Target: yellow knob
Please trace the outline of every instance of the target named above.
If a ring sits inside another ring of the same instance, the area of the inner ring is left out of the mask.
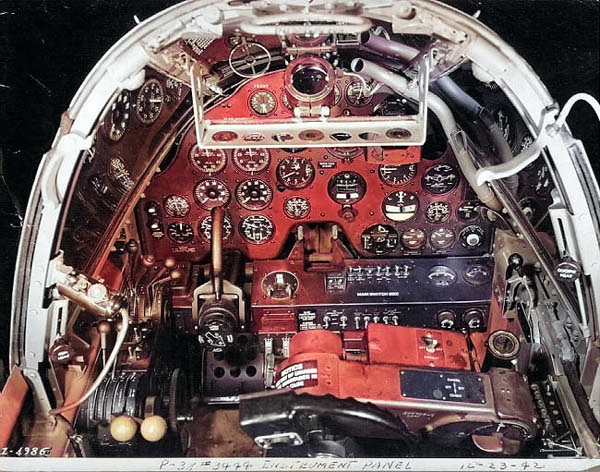
[[[130,416],[126,415],[122,415],[113,418],[110,425],[110,433],[112,437],[116,440],[120,442],[127,442],[131,440],[135,435],[137,431],[138,426],[136,421]]]
[[[165,436],[168,427],[166,421],[160,416],[155,415],[155,416],[146,417],[142,422],[140,430],[142,437],[146,440],[150,442],[156,442],[160,440]]]

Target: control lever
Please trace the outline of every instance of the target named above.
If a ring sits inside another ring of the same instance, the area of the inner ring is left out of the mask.
[[[222,350],[235,341],[235,334],[244,328],[245,320],[245,305],[242,290],[223,277],[223,252],[222,248],[223,240],[224,208],[215,206],[211,211],[212,224],[211,237],[211,280],[201,285],[194,290],[192,306],[192,314],[197,323],[198,341],[208,349],[213,350]]]

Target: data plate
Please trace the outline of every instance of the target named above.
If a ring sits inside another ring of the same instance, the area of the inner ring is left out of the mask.
[[[480,375],[473,372],[456,372],[429,370],[405,369],[400,372],[401,390],[403,397],[451,402],[478,404],[486,404],[484,384]]]

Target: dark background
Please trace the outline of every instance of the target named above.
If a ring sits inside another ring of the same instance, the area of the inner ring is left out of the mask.
[[[177,1],[162,0],[0,0],[0,303],[0,359],[5,357],[8,345],[11,289],[20,224],[38,164],[42,156],[50,147],[59,125],[61,113],[66,110],[72,97],[85,77],[102,55],[122,36],[135,26],[135,16],[141,21]],[[599,97],[600,2],[596,0],[451,0],[447,2],[471,14],[480,11],[479,19],[494,30],[531,64],[560,106],[575,92],[586,92]],[[594,114],[587,105],[577,105],[568,120],[574,135],[583,140],[597,175],[600,168],[600,128]],[[0,386],[2,378],[2,367],[0,362]]]

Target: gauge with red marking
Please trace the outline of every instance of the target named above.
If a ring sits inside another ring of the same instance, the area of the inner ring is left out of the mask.
[[[281,184],[290,189],[299,189],[307,187],[313,180],[315,175],[315,170],[312,164],[307,159],[296,156],[284,158],[278,165],[276,171],[277,178]]]
[[[241,182],[236,189],[235,193],[236,199],[241,206],[249,210],[260,210],[266,208],[271,202],[273,198],[273,192],[271,188],[267,183],[259,179],[253,178]]]
[[[209,210],[218,206],[225,206],[230,200],[231,196],[231,192],[225,183],[217,179],[210,178],[199,181],[194,188],[194,196],[197,202],[205,209]]]
[[[243,171],[249,174],[255,174],[264,171],[268,166],[270,162],[270,153],[268,149],[264,148],[238,148],[233,151],[233,161],[236,166]]]
[[[189,155],[189,159],[190,163],[194,169],[204,174],[213,175],[219,173],[225,168],[227,161],[227,157],[226,152],[222,149],[216,149],[200,148],[196,143],[190,148]]]

